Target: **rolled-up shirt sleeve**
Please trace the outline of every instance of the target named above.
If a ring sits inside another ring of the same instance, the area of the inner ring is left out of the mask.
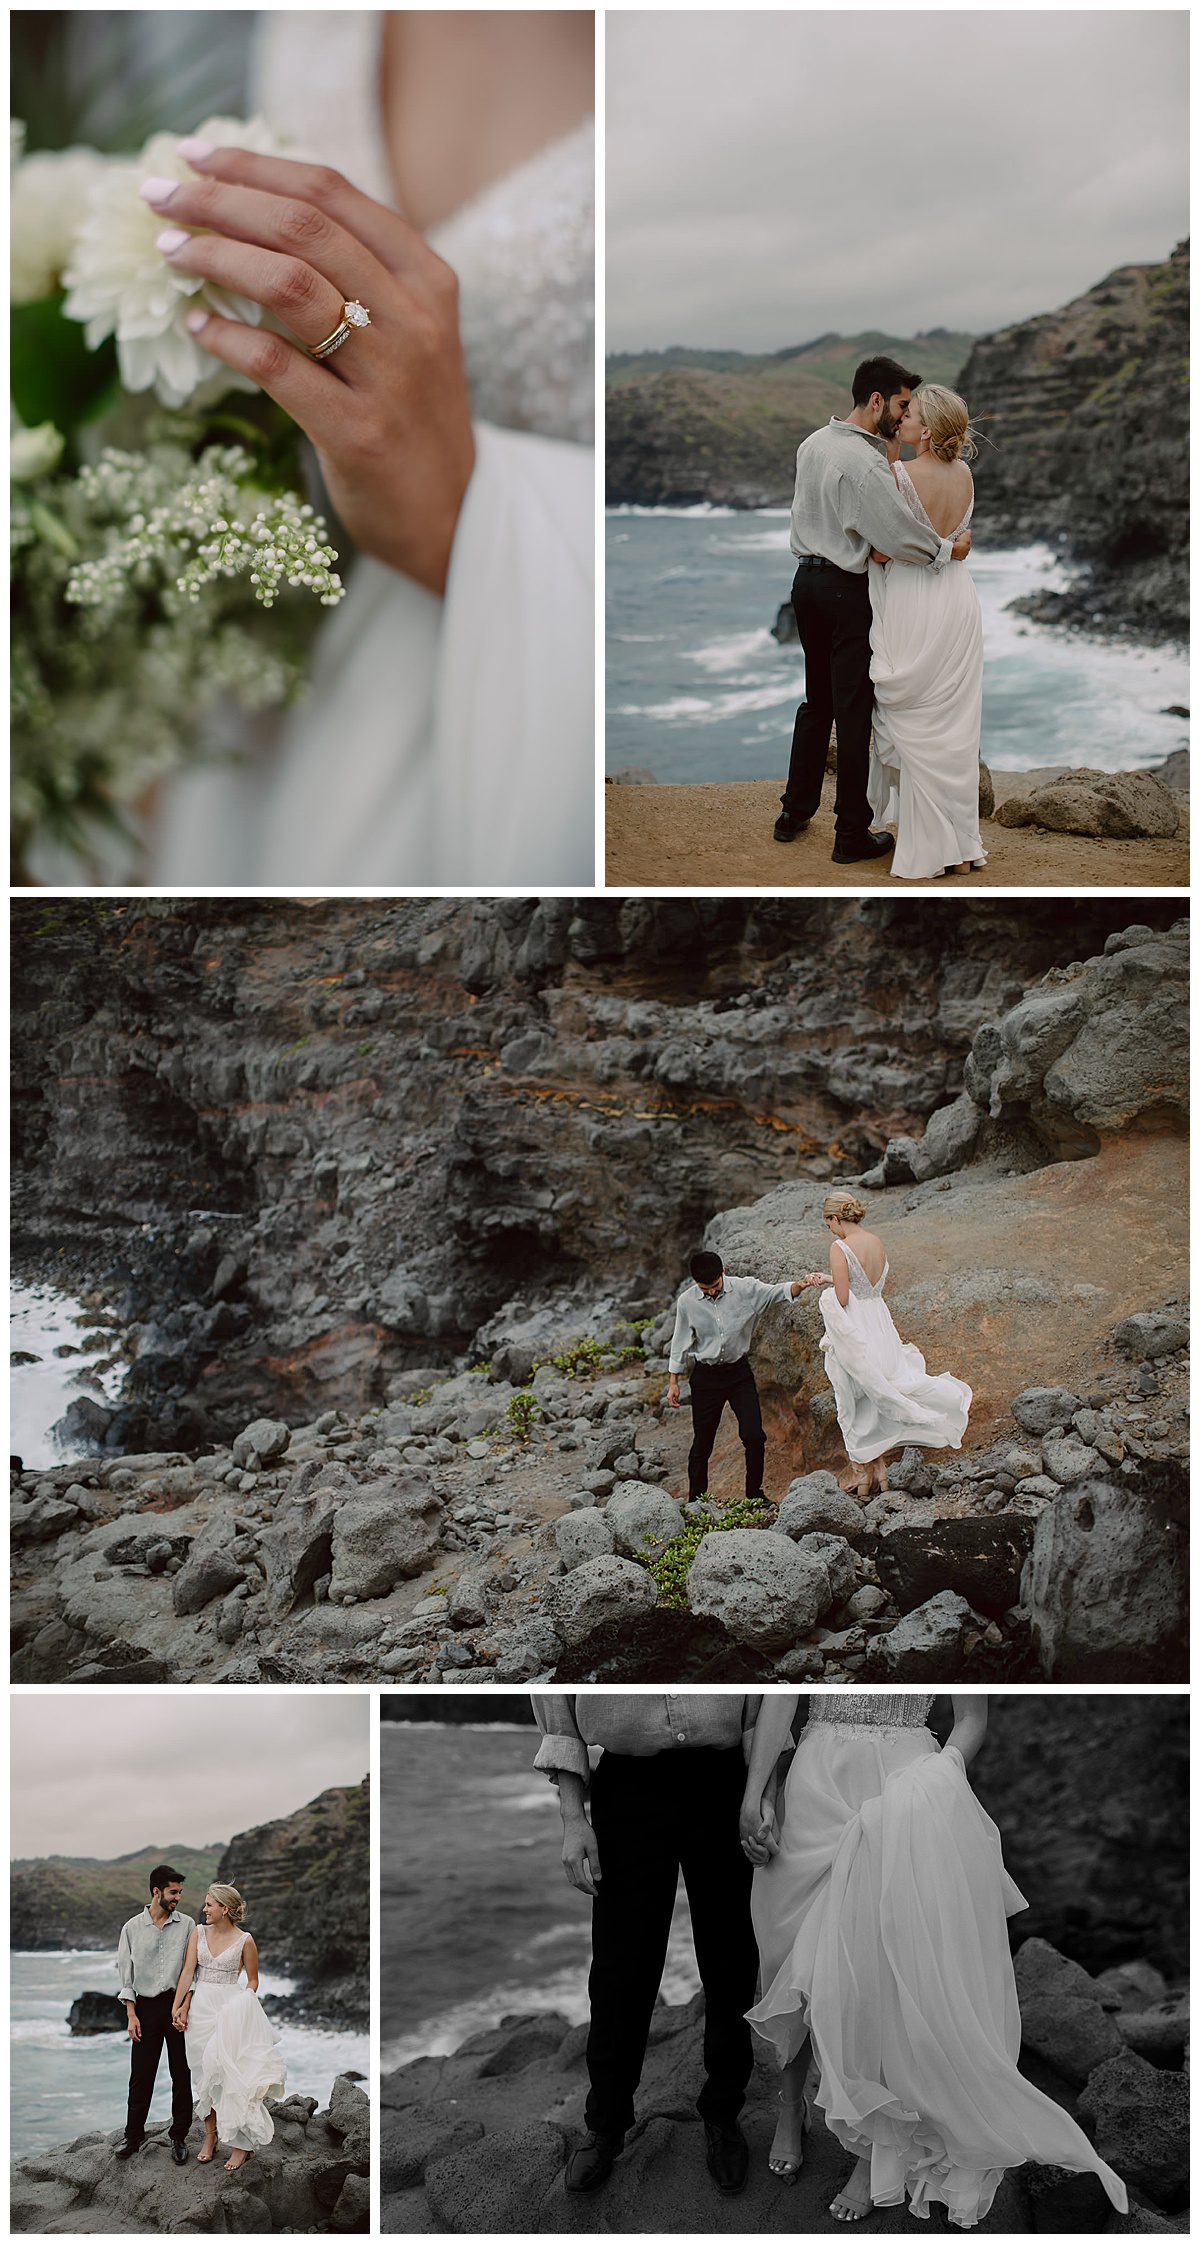
[[[117,1958],[117,1965],[120,1981],[118,2000],[128,2003],[136,2001],[136,1993],[133,1983],[133,1962],[127,1928],[123,1926],[119,1938]]]
[[[683,1297],[678,1302],[668,1362],[669,1374],[676,1376],[686,1370],[687,1357],[691,1351],[693,1336],[691,1321]]]
[[[544,1772],[556,1783],[559,1772],[565,1771],[579,1776],[586,1786],[590,1778],[590,1763],[588,1750],[576,1723],[573,1699],[561,1694],[532,1694],[532,1707],[542,1738],[533,1766]]]

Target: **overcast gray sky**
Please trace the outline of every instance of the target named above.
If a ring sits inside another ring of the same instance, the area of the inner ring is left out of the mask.
[[[1164,11],[857,11],[610,12],[607,17],[607,349],[660,348],[674,343],[759,350],[875,327],[906,336],[938,325],[982,334],[1071,300],[1120,264],[1162,259],[1188,230],[1187,13]]]
[[[330,1786],[359,1783],[369,1772],[369,1699],[352,1691],[276,1694],[263,1690],[244,1695],[227,1690],[93,1696],[77,1688],[68,1693],[14,1696],[11,1701],[11,1856],[61,1854],[109,1859],[141,1849],[181,1843],[202,1846],[295,1811]]]

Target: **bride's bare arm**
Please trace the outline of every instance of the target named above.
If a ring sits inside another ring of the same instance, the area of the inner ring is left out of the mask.
[[[194,1925],[189,1937],[183,1965],[175,1992],[172,2010],[173,2023],[181,2030],[185,2027],[191,1998],[191,1987],[196,1968],[198,1952],[198,1930]]]
[[[844,1308],[848,1305],[850,1289],[849,1284],[849,1265],[844,1250],[837,1259],[831,1250],[830,1260],[832,1280],[836,1298],[840,1306]],[[833,1246],[840,1247],[840,1241],[834,1239]]]
[[[253,1992],[257,1992],[259,1981],[259,1962],[256,1944],[252,1936],[245,1940],[242,1952],[242,1966],[245,1971],[249,1989]]]
[[[793,1691],[765,1696],[755,1729],[747,1773],[741,1819],[742,1838],[756,1838],[763,1822],[762,1805],[768,1781],[785,1747],[790,1743],[792,1722],[800,1696]]]
[[[952,1694],[954,1722],[947,1744],[958,1748],[968,1769],[981,1746],[986,1733],[988,1717],[988,1696],[981,1694]]]

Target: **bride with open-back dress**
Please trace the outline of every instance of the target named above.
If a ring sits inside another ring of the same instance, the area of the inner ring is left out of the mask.
[[[951,2225],[967,2229],[986,2216],[1004,2172],[1030,2161],[1096,2174],[1115,2207],[1127,2211],[1126,2189],[1068,2113],[1018,2071],[1021,2023],[1006,1920],[1027,1904],[1004,1868],[1000,1835],[972,1792],[966,1769],[986,1729],[986,1701],[975,1695],[954,1696],[954,1731],[943,1749],[927,1727],[932,1695],[844,1690],[812,1693],[808,1721],[785,1779],[782,1824],[765,1791],[790,1734],[798,1693],[769,1694],[756,1727],[742,1814],[743,1847],[756,1864],[751,1904],[761,1957],[760,2000],[747,2016],[784,2071],[783,2112],[770,2164],[782,2180],[794,2179],[803,2162],[804,2088],[810,2045],[821,2075],[815,2099],[828,2128],[858,2162],[830,2208],[839,2221],[863,2219],[873,2206],[903,2205],[922,2219],[940,2202]]]
[[[262,727],[249,760],[184,771],[163,789],[150,850],[149,883],[237,886],[398,883],[494,886],[535,881],[587,885],[594,879],[594,783],[593,124],[588,120],[555,139],[474,196],[426,237],[459,277],[461,326],[472,396],[476,463],[459,518],[444,599],[365,554],[352,561],[347,599],[322,623],[309,699]],[[373,199],[396,208],[380,97],[383,11],[266,11],[258,18],[255,102],[267,121],[308,157],[335,167]]]
[[[869,565],[874,732],[867,786],[874,830],[891,829],[896,841],[889,871],[899,878],[927,879],[985,864],[979,824],[979,763],[984,659],[981,611],[976,587],[965,561],[934,569],[872,559]],[[973,483],[962,453],[970,447],[966,404],[952,391],[926,384],[914,394],[900,432],[944,476],[946,497],[965,510],[953,525],[932,522],[911,474],[899,458],[892,464],[899,495],[917,521],[956,540],[969,528],[974,506]]]
[[[886,1485],[882,1461],[887,1451],[909,1444],[932,1449],[961,1447],[972,1399],[971,1386],[951,1373],[929,1374],[921,1350],[901,1339],[882,1294],[891,1271],[881,1239],[862,1227],[865,1205],[848,1190],[827,1194],[822,1214],[831,1236],[832,1282],[819,1296],[825,1331],[820,1342],[826,1374],[833,1389],[839,1426],[860,1495]]]

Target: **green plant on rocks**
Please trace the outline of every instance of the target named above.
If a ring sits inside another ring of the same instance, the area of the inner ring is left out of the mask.
[[[643,1360],[645,1351],[641,1335],[654,1320],[645,1319],[619,1324],[604,1341],[594,1335],[582,1337],[570,1343],[558,1354],[549,1359],[551,1366],[565,1377],[579,1379],[618,1368],[624,1363]],[[615,1335],[628,1331],[633,1337],[625,1342]]]
[[[651,1554],[642,1561],[657,1586],[659,1606],[680,1609],[687,1607],[687,1578],[701,1541],[710,1533],[742,1529],[757,1529],[766,1526],[770,1511],[759,1503],[743,1498],[718,1506],[686,1521],[681,1532],[662,1547],[651,1546]]]
[[[531,1439],[533,1429],[542,1416],[540,1406],[531,1390],[523,1389],[514,1394],[509,1400],[505,1409],[505,1418],[508,1428],[518,1441],[525,1443]]]

